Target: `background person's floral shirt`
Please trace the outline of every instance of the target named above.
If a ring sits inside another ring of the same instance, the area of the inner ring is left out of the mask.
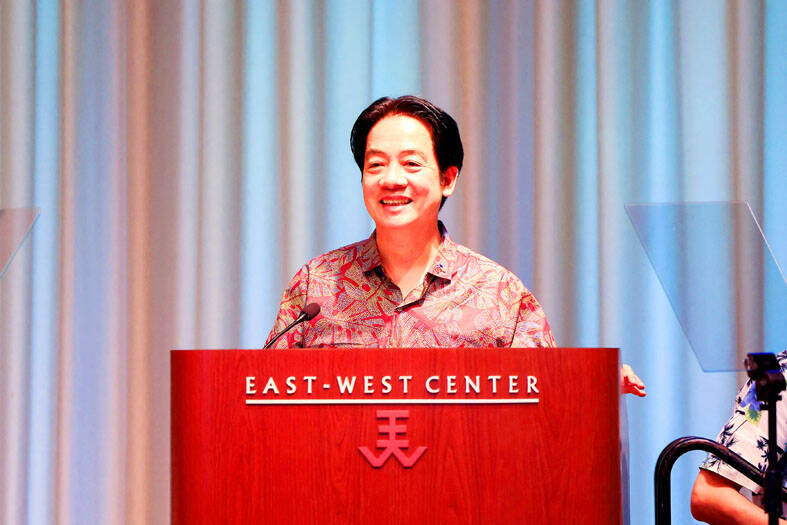
[[[728,447],[733,451],[764,472],[768,466],[767,454],[768,448],[768,411],[762,410],[756,398],[755,385],[749,379],[736,396],[734,410],[732,416],[722,429],[717,438],[718,442]],[[762,488],[713,454],[709,454],[700,467],[718,474],[751,491],[754,501],[760,505]],[[787,393],[783,393],[781,400],[777,404],[777,435],[778,457],[782,456],[787,440]],[[778,354],[777,358],[783,374],[787,375],[787,351]]]

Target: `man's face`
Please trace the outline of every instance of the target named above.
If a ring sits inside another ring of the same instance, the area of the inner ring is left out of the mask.
[[[362,180],[364,203],[378,229],[416,227],[421,226],[432,227],[436,225],[442,197],[451,195],[455,189],[457,171],[455,167],[447,169],[442,178],[436,161],[432,139],[428,128],[417,119],[404,115],[392,115],[383,118],[370,130],[367,141]]]

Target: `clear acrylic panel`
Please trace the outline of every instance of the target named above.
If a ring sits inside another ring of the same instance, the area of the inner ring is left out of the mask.
[[[2,279],[12,260],[27,237],[39,215],[40,211],[36,208],[9,208],[7,209],[0,209],[0,279]]]
[[[743,357],[750,352],[779,352],[787,349],[787,282],[748,203],[744,202],[714,202],[710,203],[679,203],[626,205],[626,210],[644,249],[690,345],[704,371],[726,371],[743,370]]]

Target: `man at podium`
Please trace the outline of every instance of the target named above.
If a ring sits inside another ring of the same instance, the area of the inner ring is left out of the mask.
[[[544,313],[536,299],[512,272],[466,247],[454,242],[437,216],[444,202],[454,192],[463,160],[463,149],[456,120],[429,101],[413,96],[377,99],[358,116],[351,133],[351,148],[361,174],[364,203],[377,228],[369,238],[316,257],[301,268],[286,287],[269,342],[301,315],[307,304],[318,303],[320,313],[308,322],[298,324],[275,342],[274,348],[336,346],[380,347],[551,347],[556,345]],[[624,365],[623,389],[644,396],[644,384]]]

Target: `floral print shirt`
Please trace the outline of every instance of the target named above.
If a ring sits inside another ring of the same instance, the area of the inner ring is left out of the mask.
[[[736,397],[734,410],[732,416],[719,433],[717,441],[730,449],[764,472],[768,467],[767,453],[768,449],[768,411],[760,410],[760,405],[756,397],[755,385],[749,379]],[[754,494],[762,493],[763,489],[714,455],[710,454],[700,467],[718,474],[749,490]],[[787,393],[783,393],[782,398],[777,404],[777,435],[778,457],[781,457],[787,443]],[[787,350],[776,355],[783,374],[787,375]],[[753,499],[756,503],[761,503],[756,495]],[[784,482],[787,486],[787,477]]]
[[[553,347],[555,342],[542,309],[534,297],[514,274],[490,260],[452,241],[440,222],[442,238],[436,258],[424,281],[404,298],[398,287],[384,273],[374,234],[366,240],[331,251],[312,260],[298,271],[285,290],[277,318],[269,336],[268,341],[298,316],[305,305],[314,302],[321,306],[320,313],[314,319],[300,324],[277,341],[273,348],[312,347]]]

